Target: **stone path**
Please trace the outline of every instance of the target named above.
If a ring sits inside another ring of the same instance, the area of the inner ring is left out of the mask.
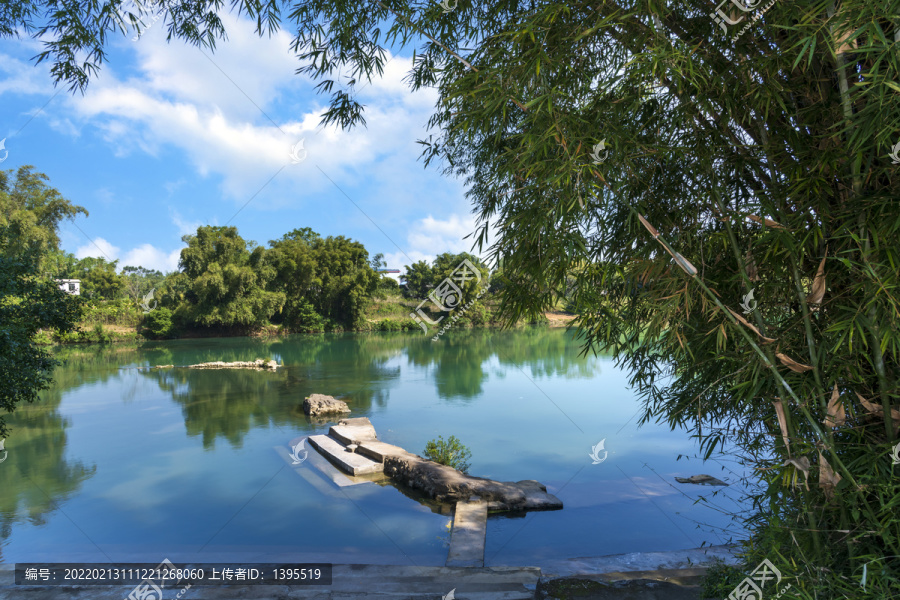
[[[449,551],[446,566],[451,567],[483,567],[486,536],[486,529],[488,506],[486,502],[477,500],[468,502],[460,502],[456,504]]]

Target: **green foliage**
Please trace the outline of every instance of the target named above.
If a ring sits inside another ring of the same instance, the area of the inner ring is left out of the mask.
[[[80,316],[83,306],[83,300],[60,291],[54,282],[39,275],[43,245],[40,239],[30,246],[22,243],[22,232],[16,223],[12,227],[4,225],[0,226],[0,322],[3,326],[0,341],[0,409],[11,414],[21,402],[33,402],[37,397],[37,392],[50,386],[52,368],[58,364],[47,352],[37,347],[34,341],[39,328],[55,328],[61,331],[70,331]],[[9,432],[4,415],[0,414],[0,438],[6,438]]]
[[[175,331],[175,327],[173,323],[173,313],[169,308],[163,307],[158,307],[151,311],[144,316],[143,327],[150,337],[158,339],[171,337]]]
[[[450,436],[445,442],[440,435],[436,440],[432,440],[427,442],[424,454],[425,457],[440,464],[446,465],[458,470],[463,473],[467,473],[470,466],[468,461],[471,457],[471,453],[468,448],[461,443],[455,436]]]
[[[701,598],[718,600],[727,597],[742,580],[745,576],[741,570],[735,566],[727,564],[720,559],[714,558],[708,567],[703,579],[702,584]]]
[[[386,298],[392,296],[400,295],[400,286],[396,280],[390,277],[385,276],[381,276],[377,284],[376,293],[379,297]]]
[[[275,278],[275,269],[268,263],[263,247],[255,247],[251,252],[234,227],[201,226],[195,235],[188,235],[182,239],[189,245],[181,253],[179,265],[182,277],[175,287],[181,286],[185,292],[175,312],[182,321],[197,326],[247,329],[261,326],[284,305],[285,297],[284,292],[267,290],[266,285]]]
[[[419,330],[420,328],[416,322],[416,321],[410,318],[400,319],[385,318],[377,323],[376,326],[377,330],[382,331],[406,331]]]
[[[165,278],[161,272],[154,270],[146,269],[143,267],[125,266],[122,271],[121,275],[124,285],[125,291],[130,299],[137,305],[141,303],[146,296],[153,292],[153,300],[157,300],[155,292],[156,288],[161,286]]]
[[[117,273],[118,260],[109,262],[104,258],[87,257],[78,261],[75,270],[75,277],[82,281],[82,294],[91,299],[102,300],[115,300],[121,297],[125,290],[126,286],[124,278]]]
[[[406,266],[406,272],[399,277],[406,287],[406,296],[410,298],[419,298],[424,299],[427,295],[431,286],[433,286],[434,273],[432,268],[433,267],[423,260]]]
[[[0,227],[10,226],[7,250],[8,254],[22,254],[29,248],[35,248],[39,273],[59,271],[61,266],[49,258],[53,255],[55,259],[59,252],[58,226],[64,219],[72,220],[79,214],[88,215],[87,210],[80,206],[74,205],[63,197],[60,192],[46,184],[49,179],[45,174],[33,172],[34,167],[27,165],[19,167],[16,173],[15,180],[11,180],[12,170],[0,171]],[[0,37],[4,36],[0,26]]]
[[[284,294],[286,299],[280,317],[284,324],[296,331],[319,331],[322,323],[328,330],[360,328],[364,323],[364,312],[369,299],[377,288],[379,277],[368,262],[368,254],[363,245],[341,236],[323,238],[307,228],[293,232],[276,241],[270,241],[269,259],[275,272],[270,288]]]

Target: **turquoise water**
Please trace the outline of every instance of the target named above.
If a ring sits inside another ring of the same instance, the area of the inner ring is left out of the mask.
[[[684,433],[653,424],[637,427],[639,405],[624,373],[608,357],[581,357],[575,336],[560,329],[535,328],[515,331],[450,331],[437,342],[416,334],[336,335],[188,340],[130,346],[62,347],[56,355],[67,362],[55,372],[55,383],[36,404],[23,406],[8,419],[13,430],[6,442],[7,459],[0,464],[0,563],[83,561],[87,562],[232,561],[303,561],[440,565],[446,560],[451,518],[436,507],[390,485],[365,484],[340,488],[321,479],[311,460],[295,470],[282,457],[290,439],[327,431],[327,424],[312,423],[298,408],[309,393],[331,394],[347,401],[356,416],[369,417],[382,440],[421,454],[428,439],[455,435],[472,450],[470,474],[501,480],[539,479],[566,504],[564,510],[489,518],[486,555],[487,565],[539,565],[543,560],[642,551],[674,550],[729,541],[729,512],[737,510],[738,489],[677,485],[672,477],[704,473],[735,482],[735,475],[714,462],[675,460],[679,454],[694,456],[697,444]],[[275,373],[244,370],[146,369],[153,365],[245,360],[271,356],[285,365]],[[606,460],[592,465],[591,448],[605,439]],[[693,503],[698,495],[708,496],[713,506]]]

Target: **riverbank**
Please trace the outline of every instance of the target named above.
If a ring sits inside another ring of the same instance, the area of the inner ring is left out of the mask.
[[[66,334],[45,330],[39,331],[36,342],[41,345],[55,345],[140,342],[159,339],[144,334],[140,325],[129,325],[94,323],[81,323],[76,331]],[[214,329],[197,329],[184,331],[179,336],[166,339],[191,339],[249,337],[268,338],[307,332],[290,331],[282,325],[268,324],[254,330],[246,331]],[[365,333],[395,331],[419,332],[421,328],[405,321],[394,314],[380,319],[367,319],[368,327],[351,331],[355,333]],[[541,324],[551,328],[564,328],[570,326],[578,316],[558,311],[544,312],[542,322],[530,324]],[[500,329],[499,323],[491,322],[481,326],[469,324],[459,328],[476,329]],[[376,307],[372,312],[377,315],[380,309]],[[516,326],[525,326],[524,321]]]

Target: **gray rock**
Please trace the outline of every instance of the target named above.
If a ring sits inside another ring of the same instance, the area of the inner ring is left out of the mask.
[[[702,474],[692,476],[689,478],[683,478],[675,477],[675,480],[680,483],[700,484],[720,486],[727,486],[727,484],[718,479],[708,475]]]
[[[555,510],[563,508],[563,503],[556,497],[546,492],[546,487],[535,481],[503,482],[466,475],[451,467],[430,461],[408,453],[404,455],[390,455],[384,457],[384,472],[395,481],[422,491],[439,502],[452,502],[467,501],[474,495],[487,502],[490,510]]]
[[[213,369],[230,368],[238,368],[267,369],[276,370],[278,366],[277,362],[273,360],[256,359],[255,361],[244,361],[228,362],[218,361],[188,365],[187,368]]]
[[[303,411],[307,414],[312,416],[324,414],[341,413],[347,413],[352,412],[346,402],[334,399],[334,397],[321,394],[312,394],[303,401]]]

